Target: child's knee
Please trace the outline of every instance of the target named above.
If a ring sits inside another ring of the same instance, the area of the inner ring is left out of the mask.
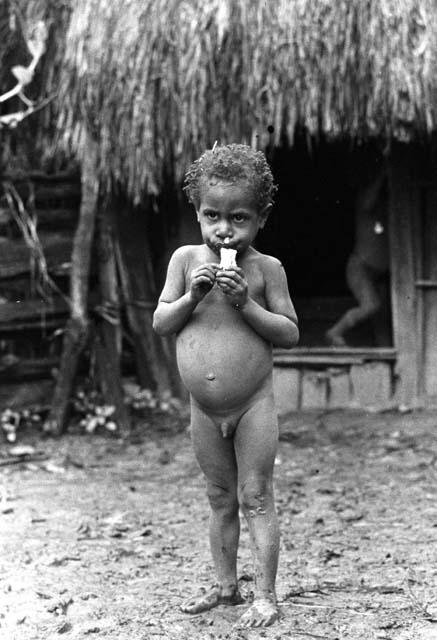
[[[380,312],[380,311],[382,307],[382,301],[377,298],[373,298],[366,301],[365,305],[363,305],[363,310],[368,317],[375,315]]]
[[[235,492],[228,488],[216,484],[208,483],[207,488],[207,496],[211,507],[213,511],[221,512],[230,515],[234,515],[238,510],[238,501]]]
[[[272,501],[272,486],[271,482],[267,477],[261,476],[254,476],[243,482],[239,489],[238,496],[240,505],[244,513],[251,516],[260,515],[264,515],[270,502]]]

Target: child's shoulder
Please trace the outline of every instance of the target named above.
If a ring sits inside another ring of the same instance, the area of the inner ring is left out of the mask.
[[[202,245],[183,245],[175,250],[171,257],[171,261],[177,263],[185,263],[201,255],[202,251]]]
[[[276,257],[266,254],[262,253],[257,250],[253,249],[253,252],[251,253],[250,260],[254,262],[261,270],[270,272],[274,272],[283,269],[282,263]]]

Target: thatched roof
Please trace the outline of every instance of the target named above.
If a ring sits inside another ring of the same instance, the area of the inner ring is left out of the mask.
[[[59,143],[80,157],[87,152],[87,140],[90,133],[100,141],[100,169],[103,185],[110,187],[115,181],[121,183],[133,198],[140,198],[144,192],[158,192],[167,173],[179,182],[189,162],[213,142],[244,141],[263,147],[270,141],[278,144],[284,135],[292,142],[296,126],[305,127],[310,135],[365,137],[380,136],[385,138],[423,136],[437,128],[437,3],[433,0],[122,0],[70,0],[71,17],[65,24],[59,106]]]

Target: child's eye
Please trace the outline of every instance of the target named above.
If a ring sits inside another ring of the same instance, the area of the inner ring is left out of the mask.
[[[206,211],[205,214],[206,217],[211,220],[216,220],[218,216],[218,215],[216,212],[212,211]]]
[[[237,223],[241,223],[245,221],[246,219],[246,217],[244,215],[240,214],[236,214],[233,216],[233,220]]]

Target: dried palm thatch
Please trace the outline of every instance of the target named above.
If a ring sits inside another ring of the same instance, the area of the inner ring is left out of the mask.
[[[305,127],[310,135],[365,137],[372,136],[407,138],[429,134],[436,127],[437,45],[437,4],[432,0],[215,0],[63,0],[62,40],[54,65],[46,67],[47,87],[59,86],[58,144],[82,158],[86,154],[88,135],[93,135],[100,145],[100,178],[107,191],[119,182],[135,200],[146,192],[155,193],[162,189],[164,175],[172,175],[178,183],[190,160],[215,141],[243,141],[262,147],[269,141],[278,144],[284,136],[291,142],[297,126]],[[38,0],[36,4],[53,7],[53,1]]]

